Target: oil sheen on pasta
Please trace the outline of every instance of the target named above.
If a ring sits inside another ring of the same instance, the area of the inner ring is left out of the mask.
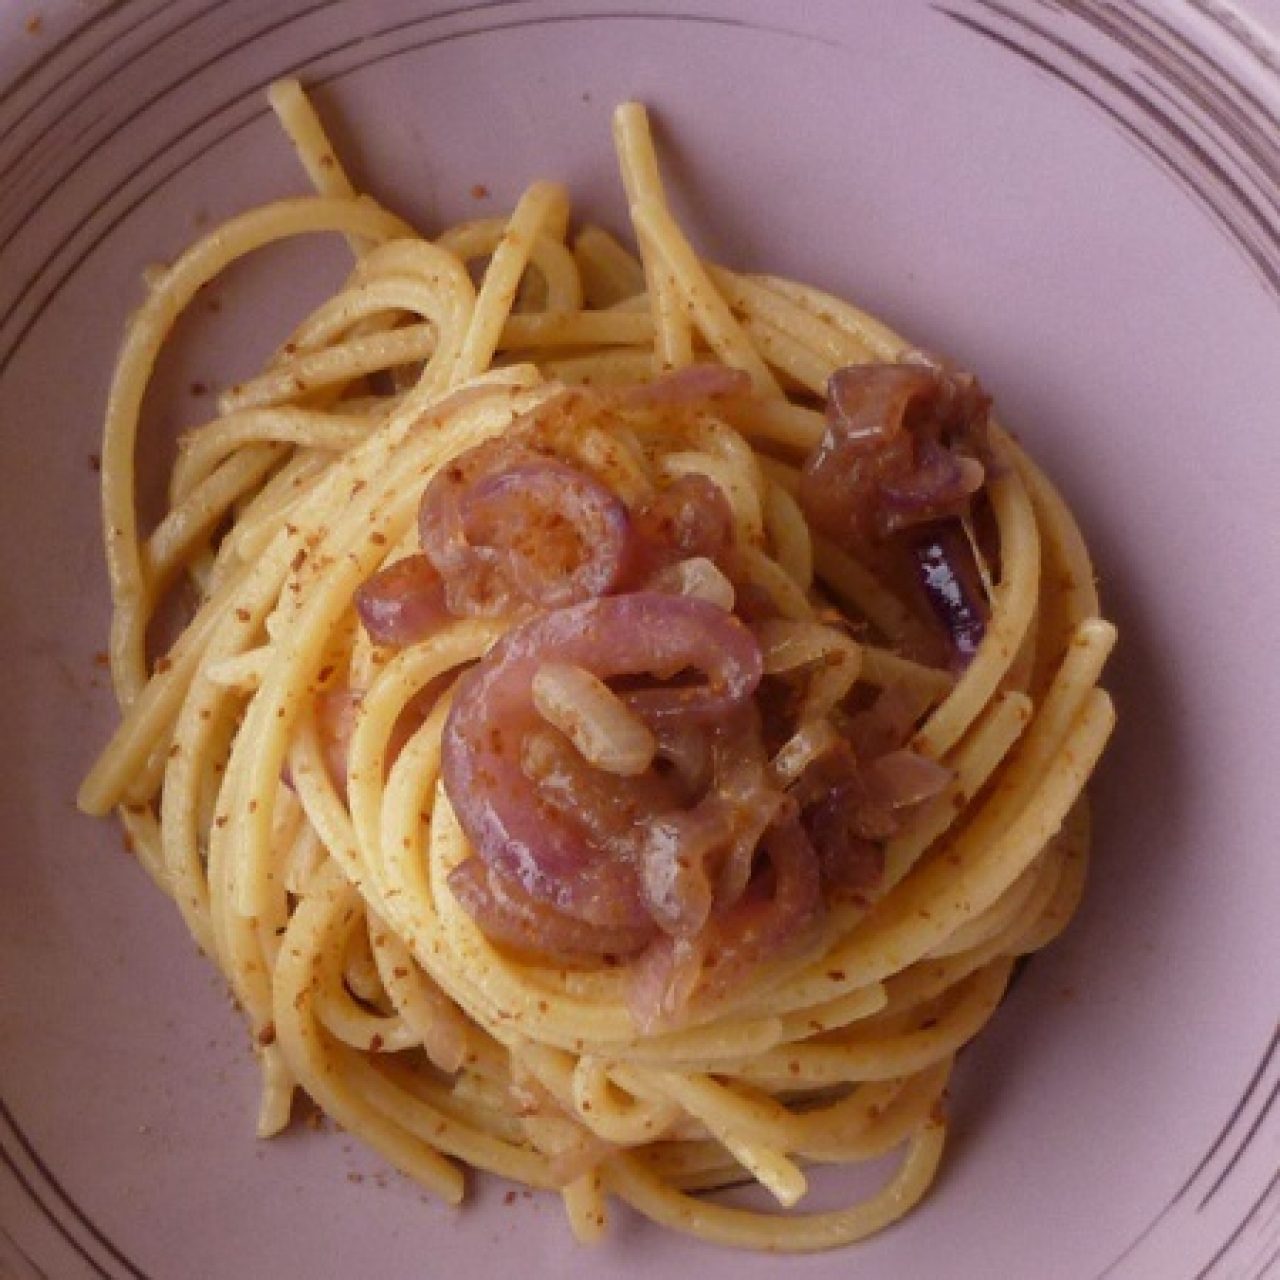
[[[595,225],[574,225],[564,189],[536,181],[509,216],[459,224],[429,238],[353,189],[298,84],[281,82],[270,99],[317,191],[233,217],[157,276],[127,330],[107,407],[101,488],[112,597],[111,668],[122,721],[79,793],[85,812],[120,815],[140,860],[234,988],[263,1071],[262,1136],[288,1125],[298,1091],[405,1173],[456,1203],[469,1166],[560,1194],[578,1239],[598,1239],[615,1200],[672,1229],[740,1248],[805,1251],[855,1242],[903,1216],[931,1185],[946,1139],[943,1093],[957,1053],[995,1011],[1017,959],[1057,937],[1082,894],[1090,829],[1083,789],[1115,720],[1098,676],[1113,643],[1077,526],[1052,485],[998,423],[976,378],[912,347],[856,307],[800,283],[724,269],[700,257],[670,215],[642,107],[619,107],[613,132],[638,253]],[[162,521],[142,530],[133,492],[140,407],[162,343],[201,287],[256,248],[315,231],[345,235],[355,261],[345,287],[300,322],[262,372],[222,392],[216,417],[183,437]],[[804,1195],[819,1170],[894,1153],[899,1162],[881,1190],[838,1211],[805,1212]],[[149,624],[177,595],[194,602],[166,653],[148,648]],[[754,1209],[709,1193],[745,1181],[760,1186]]]

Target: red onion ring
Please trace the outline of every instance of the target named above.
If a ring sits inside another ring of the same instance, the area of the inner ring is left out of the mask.
[[[973,377],[934,362],[847,366],[834,372],[828,384],[827,431],[806,464],[801,478],[800,503],[813,526],[845,544],[869,543],[909,524],[962,513],[984,475],[978,459],[956,453],[957,447],[985,453],[986,414],[990,403]]]
[[[751,378],[745,371],[718,364],[697,363],[666,374],[650,382],[628,387],[622,392],[622,404],[629,408],[649,408],[673,406],[684,406],[711,399],[748,395],[751,391]]]
[[[638,959],[632,971],[629,1004],[634,1020],[642,1030],[652,1031],[675,1025],[693,1001],[713,1001],[741,982],[744,976],[764,961],[786,955],[803,944],[823,911],[818,858],[803,828],[793,819],[772,826],[761,844],[770,865],[770,874],[758,877],[733,907],[712,916],[705,929],[693,940],[660,935]]]
[[[554,956],[556,960],[570,963],[596,960],[608,956],[622,958],[638,953],[656,933],[652,922],[632,928],[595,926],[565,914],[526,893],[519,884],[473,855],[457,866],[448,876],[448,885],[458,901],[491,940],[529,954]]]
[[[525,737],[542,723],[533,707],[531,687],[536,672],[548,658],[581,666],[603,679],[643,673],[668,678],[691,668],[704,673],[705,683],[684,688],[647,690],[628,695],[643,714],[659,719],[671,713],[700,720],[723,717],[750,697],[761,677],[760,648],[744,625],[711,604],[690,598],[638,593],[597,599],[534,618],[510,630],[462,680],[444,730],[442,764],[444,783],[464,831],[481,859],[515,881],[533,897],[590,924],[611,927],[637,927],[649,921],[634,864],[594,845],[580,827],[540,797],[521,766]]]
[[[470,449],[435,474],[424,493],[419,512],[419,535],[425,553],[442,578],[449,610],[459,617],[508,613],[518,602],[557,607],[606,593],[615,587],[628,555],[630,516],[623,501],[600,481],[517,440],[506,438]]]
[[[355,597],[357,613],[366,630],[376,644],[393,647],[404,647],[424,638],[449,617],[443,581],[426,555],[415,554],[401,559],[383,568],[358,588]]]

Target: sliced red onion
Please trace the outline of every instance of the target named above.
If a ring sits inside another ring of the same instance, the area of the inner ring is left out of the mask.
[[[859,759],[875,759],[899,748],[908,740],[914,730],[920,710],[919,699],[911,694],[900,684],[888,684],[877,696],[871,706],[850,716],[844,727],[844,736]]]
[[[952,770],[934,760],[908,749],[901,749],[887,753],[872,761],[865,769],[868,787],[875,798],[895,808],[902,808],[921,803],[936,796],[948,786],[954,777]]]
[[[633,408],[643,408],[687,405],[710,399],[748,395],[751,391],[751,377],[744,371],[717,364],[698,363],[666,374],[650,382],[626,388],[622,395],[623,405]]]
[[[762,844],[770,867],[731,908],[715,913],[702,931],[693,937],[661,935],[631,965],[628,1005],[638,1029],[650,1033],[678,1026],[694,1002],[714,1001],[739,984],[762,962],[790,954],[803,945],[823,911],[817,855],[800,825],[793,818],[771,827]]]
[[[419,534],[424,551],[443,579],[449,609],[460,617],[507,613],[519,601],[555,608],[612,590],[627,560],[630,518],[624,503],[604,484],[571,466],[538,452],[520,438],[510,436],[475,447],[439,470],[426,488],[419,511]]]
[[[542,607],[555,608],[609,593],[622,571],[627,544],[630,517],[622,501],[600,482],[565,464],[547,459],[516,465],[484,477],[463,500],[463,525],[470,545],[483,544],[504,552],[505,567],[517,595]]]
[[[702,940],[706,956],[697,992],[698,998],[715,999],[740,983],[745,975],[765,961],[790,954],[803,944],[822,912],[819,863],[814,848],[799,821],[790,820],[772,826],[761,844],[772,870],[772,891],[758,878],[732,908],[710,921]]]
[[[624,958],[642,950],[656,932],[652,923],[644,923],[635,928],[595,926],[563,913],[526,893],[519,884],[473,856],[460,863],[448,876],[450,891],[491,940],[550,961],[573,964],[608,956]]]
[[[679,781],[648,772],[629,779],[592,767],[561,733],[537,727],[527,734],[522,745],[522,770],[535,785],[539,799],[575,823],[598,848],[616,850],[621,857],[628,858],[638,832],[653,815],[681,806],[685,796]]]
[[[733,512],[722,489],[704,475],[690,474],[679,477],[639,508],[634,517],[634,546],[631,579],[641,584],[667,567],[686,560],[701,558],[715,562],[724,556],[732,544],[734,533]]]
[[[957,454],[934,441],[925,441],[917,448],[917,468],[901,477],[883,481],[878,488],[882,507],[881,526],[887,534],[945,515],[959,515],[965,511],[969,500],[982,486],[985,476],[983,465],[973,458]]]
[[[689,1005],[700,979],[704,954],[703,939],[659,934],[642,954],[632,962],[627,975],[627,1003],[632,1020],[640,1031],[649,1034],[677,1027]]]
[[[542,798],[522,767],[525,738],[542,723],[532,704],[532,680],[549,658],[583,667],[602,679],[643,674],[667,679],[687,671],[701,672],[704,681],[683,687],[642,690],[627,695],[627,701],[649,723],[674,714],[697,720],[721,717],[750,698],[760,678],[760,653],[752,635],[740,622],[704,601],[647,593],[597,599],[534,618],[510,630],[462,680],[444,731],[442,765],[445,785],[466,834],[479,855],[537,899],[590,924],[612,927],[638,927],[648,920],[635,865],[594,844],[578,825]]]
[[[734,585],[712,560],[702,556],[676,562],[659,571],[646,585],[646,589],[699,598],[730,612],[734,609],[736,598]]]
[[[983,477],[982,463],[958,450],[984,453],[988,400],[973,377],[939,364],[920,363],[850,366],[835,371],[828,385],[827,430],[803,469],[800,497],[805,514],[817,529],[845,545],[868,544],[910,524],[963,512]]]
[[[837,789],[805,816],[805,824],[818,855],[823,883],[844,891],[863,891],[875,888],[883,876],[885,857],[883,844],[858,834],[850,818],[856,811],[856,806],[849,804],[846,796]]]
[[[401,559],[385,567],[365,582],[356,592],[355,603],[360,620],[376,644],[393,647],[405,647],[427,636],[449,618],[443,582],[439,574],[425,555],[416,554]]]
[[[949,638],[954,669],[963,669],[975,656],[986,633],[989,607],[972,549],[957,520],[930,525],[913,540],[910,549],[918,575],[918,581],[927,604]]]

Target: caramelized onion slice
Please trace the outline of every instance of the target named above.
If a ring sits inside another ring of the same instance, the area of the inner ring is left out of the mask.
[[[705,400],[751,394],[751,377],[744,371],[717,364],[697,363],[664,375],[650,382],[628,387],[622,394],[622,403],[628,408],[643,408],[692,405]]]
[[[801,505],[813,526],[846,546],[870,543],[909,525],[964,513],[971,495],[982,485],[984,471],[978,456],[985,453],[988,399],[973,376],[932,361],[918,360],[910,363],[849,366],[835,371],[828,384],[827,430],[803,469],[800,493]]]
[[[383,646],[404,647],[424,638],[449,618],[443,581],[426,555],[417,554],[405,557],[385,567],[368,579],[356,592],[355,600],[358,616],[373,641]]]
[[[921,589],[930,609],[944,630],[950,642],[953,668],[962,669],[975,657],[985,635],[990,611],[973,551],[958,521],[952,520],[928,526],[912,543],[911,551]]]
[[[612,591],[627,562],[631,522],[625,504],[608,487],[586,473],[535,450],[521,439],[505,438],[468,450],[435,474],[424,493],[419,512],[419,535],[425,554],[442,577],[449,610],[459,616],[492,615],[509,611],[520,602],[556,608]]]
[[[559,912],[525,892],[519,884],[473,855],[458,865],[448,876],[449,887],[459,902],[491,940],[529,954],[571,964],[612,956],[623,958],[639,952],[656,932],[650,922],[634,927],[605,927],[592,925]]]
[[[673,715],[697,721],[723,717],[750,697],[760,680],[760,651],[749,631],[737,620],[704,601],[650,592],[601,598],[533,618],[509,631],[461,681],[444,731],[442,762],[444,783],[465,833],[480,857],[539,900],[595,925],[636,927],[648,921],[636,869],[629,860],[593,843],[579,824],[544,801],[522,767],[524,740],[542,722],[534,706],[532,684],[539,670],[551,659],[581,667],[601,678],[642,675],[670,678],[692,670],[704,678],[695,684],[639,690],[626,695],[627,704],[649,724]]]
[[[606,772],[630,777],[644,773],[652,764],[657,747],[653,734],[598,677],[581,667],[561,662],[550,662],[543,665],[534,677],[532,687],[534,707],[545,720],[568,737],[589,765]]]

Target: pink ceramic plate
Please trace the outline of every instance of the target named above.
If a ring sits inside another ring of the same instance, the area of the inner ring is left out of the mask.
[[[1122,725],[1097,787],[1097,857],[1087,904],[1069,936],[1033,963],[962,1067],[955,1140],[938,1187],[920,1211],[866,1247],[786,1263],[793,1276],[1213,1280],[1280,1274],[1280,1063],[1275,1022],[1280,989],[1276,635],[1280,633],[1280,64],[1267,32],[1280,30],[1280,6],[1211,0],[742,0],[507,0],[458,6],[414,0],[10,0],[0,17],[0,580],[3,591],[0,919],[0,1273],[21,1277],[193,1278],[589,1274],[657,1278],[695,1267],[709,1280],[775,1276],[779,1263],[691,1244],[629,1220],[594,1254],[575,1249],[554,1200],[515,1199],[491,1179],[460,1212],[437,1205],[343,1138],[303,1130],[266,1146],[252,1140],[256,1079],[239,1022],[172,911],[123,851],[115,828],[78,817],[71,795],[113,719],[100,667],[107,615],[93,462],[110,363],[144,263],[174,254],[206,221],[305,186],[262,98],[265,84],[288,71],[311,82],[360,179],[424,227],[506,205],[533,175],[558,175],[599,218],[622,225],[607,116],[614,101],[636,95],[653,104],[677,202],[701,248],[738,266],[781,271],[854,296],[924,344],[981,370],[1011,421],[1060,480],[1089,531],[1122,642],[1111,676]],[[157,442],[200,415],[199,387],[256,367],[291,316],[337,278],[342,257],[310,243],[240,271],[221,293],[253,299],[261,324],[203,314],[164,371],[149,430]],[[271,285],[276,267],[311,263],[314,288]]]

